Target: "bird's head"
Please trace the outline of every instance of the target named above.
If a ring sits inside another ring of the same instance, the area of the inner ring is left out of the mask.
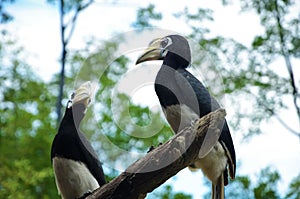
[[[86,82],[79,86],[80,87],[76,90],[74,92],[72,95],[72,105],[73,107],[79,105],[81,105],[84,109],[84,113],[90,103],[96,87],[96,84],[93,83],[89,81],[88,81]]]
[[[161,38],[154,39],[154,40],[150,42],[148,47],[145,51],[138,59],[135,64],[138,64],[146,61],[157,60],[163,60],[171,63],[177,61],[177,63],[181,63],[180,64],[176,64],[176,67],[180,67],[185,68],[191,63],[191,56],[190,47],[187,40],[183,37],[179,35],[171,35]],[[173,68],[172,63],[171,65]]]
[[[90,103],[96,88],[96,84],[93,83],[89,81],[86,82],[80,85],[78,89],[74,91],[71,97],[71,101],[70,99],[72,109],[68,107],[66,110],[67,111],[73,110],[69,113],[73,114],[73,116],[74,122],[76,127],[79,127],[80,123],[85,115],[87,108]]]

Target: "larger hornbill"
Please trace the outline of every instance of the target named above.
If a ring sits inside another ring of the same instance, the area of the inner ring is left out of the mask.
[[[191,122],[221,107],[216,100],[212,97],[202,83],[185,69],[191,64],[191,52],[188,42],[184,37],[177,35],[170,35],[165,37],[156,39],[151,42],[145,52],[137,59],[136,64],[152,60],[164,60],[155,80],[155,91],[158,97],[164,113],[168,122],[176,134],[186,127],[190,126]],[[228,166],[230,178],[235,179],[236,163],[235,150],[229,129],[226,119],[219,138],[217,144],[210,142],[208,133],[207,138],[204,142],[207,146],[211,146],[211,150],[207,151],[203,154],[199,153],[199,157],[190,168],[200,168],[212,183],[212,198],[217,199],[221,199],[225,197],[224,190],[224,185],[228,184]]]
[[[80,132],[79,127],[80,123],[85,115],[88,106],[90,102],[93,91],[93,87],[91,82],[85,82],[73,93],[72,100],[69,101],[63,118],[61,122],[57,133],[52,144],[51,155],[51,159],[54,171],[56,183],[59,193],[65,199],[72,199],[84,197],[100,186],[104,185],[106,183],[101,163],[91,145],[83,133]],[[72,102],[71,106],[68,105]]]

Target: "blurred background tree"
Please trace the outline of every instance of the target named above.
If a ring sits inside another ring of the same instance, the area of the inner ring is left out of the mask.
[[[79,14],[93,3],[93,0],[86,1],[84,0],[48,0],[46,1],[54,5],[58,4],[59,9],[60,23],[60,27],[61,51],[61,55],[60,59],[61,67],[59,82],[58,97],[57,96],[56,108],[57,120],[57,124],[58,126],[61,119],[62,105],[61,103],[63,98],[63,90],[65,83],[65,70],[66,62],[68,51],[68,45],[75,29],[75,28]]]
[[[187,23],[189,37],[211,55],[214,62],[209,68],[217,72],[222,70],[224,90],[209,88],[217,97],[224,92],[230,95],[229,99],[236,104],[235,111],[235,121],[230,121],[236,132],[244,132],[244,138],[248,139],[263,132],[260,127],[262,121],[274,118],[287,129],[284,133],[291,133],[299,139],[300,135],[299,129],[292,127],[287,119],[281,117],[281,110],[292,110],[293,117],[297,117],[300,125],[299,90],[293,60],[299,59],[300,51],[299,15],[293,15],[294,1],[278,0],[252,1],[240,0],[241,12],[255,11],[259,17],[263,30],[262,34],[254,37],[251,46],[246,46],[231,38],[227,38],[221,35],[210,36],[210,29],[206,28],[205,23],[213,22],[213,10],[198,8],[196,12],[186,7],[173,15]],[[20,46],[12,33],[2,29],[0,40],[0,98],[1,102],[0,107],[0,198],[59,198],[55,184],[50,159],[50,147],[56,132],[56,113],[57,85],[61,78],[60,74],[55,74],[50,82],[44,82],[28,63],[26,49]],[[123,56],[114,59],[112,55],[122,38],[113,42],[104,42],[93,37],[86,44],[85,48],[78,50],[69,49],[65,62],[68,68],[64,74],[65,81],[64,96],[70,96],[75,86],[82,81],[91,79],[99,82],[99,89],[94,100],[101,103],[92,104],[81,127],[87,135],[100,155],[102,161],[106,163],[104,169],[108,180],[112,179],[119,174],[118,165],[129,165],[132,161],[124,151],[136,152],[141,155],[146,153],[150,146],[157,146],[160,142],[164,142],[172,136],[171,130],[165,123],[160,113],[151,111],[148,107],[133,104],[130,98],[124,94],[117,95],[114,103],[111,98],[112,91],[120,78],[128,69],[131,63],[129,57]],[[296,199],[300,198],[300,174],[295,174],[295,178],[290,182],[288,190],[284,193],[278,192],[278,184],[283,174],[277,173],[276,168],[265,167],[255,176],[239,175],[226,189],[227,198],[281,198]],[[132,25],[141,29],[155,26],[156,22],[163,19],[163,14],[156,10],[154,3],[138,10],[136,20]],[[170,184],[161,187],[148,195],[148,198],[179,199],[193,198],[190,194],[176,192]],[[155,136],[143,139],[132,136],[138,133],[143,135],[152,129],[141,128],[150,124],[162,127]],[[12,21],[13,16],[5,10],[4,3],[10,3],[15,1],[0,1],[0,7],[1,23]],[[242,112],[240,101],[246,101],[252,108]],[[67,1],[70,9],[75,8],[81,1]],[[118,107],[118,114],[113,119],[112,102]],[[243,129],[243,120],[247,120],[251,128]],[[201,60],[194,59],[194,64],[200,64]],[[232,2],[223,1],[225,7]],[[103,67],[99,75],[99,66]],[[278,61],[283,64],[274,65]],[[66,104],[66,98],[61,103]],[[204,197],[209,198],[209,192]],[[130,112],[129,116],[126,107]],[[127,103],[127,107],[122,106]],[[102,143],[112,143],[107,145]]]
[[[55,127],[55,118],[53,115],[53,101],[57,98],[49,91],[49,86],[42,81],[26,62],[26,53],[16,42],[12,36],[6,32],[2,32],[0,39],[0,63],[1,67],[0,72],[0,80],[1,88],[0,97],[1,101],[0,108],[0,113],[1,117],[0,124],[0,149],[1,153],[0,160],[1,164],[0,181],[0,198],[48,198],[57,197],[57,193],[53,178],[53,171],[49,164],[49,157],[51,142],[54,137]]]
[[[212,11],[199,8],[198,13],[192,13],[186,8],[181,12],[177,13],[176,16],[181,17],[186,21],[190,29],[190,38],[197,41],[201,47],[212,56],[215,63],[211,65],[211,69],[217,71],[222,71],[224,89],[225,93],[230,94],[230,98],[236,106],[235,114],[238,114],[235,122],[232,122],[232,126],[244,133],[245,139],[253,135],[262,133],[259,125],[265,120],[269,120],[274,117],[285,127],[287,131],[293,134],[299,138],[300,134],[299,129],[293,129],[286,119],[281,117],[281,110],[289,108],[294,116],[298,118],[298,128],[300,124],[299,83],[295,81],[295,66],[292,65],[292,59],[299,59],[300,45],[299,39],[300,37],[299,27],[300,27],[299,15],[293,13],[295,1],[276,0],[254,1],[240,0],[241,12],[246,12],[254,10],[258,14],[263,31],[262,35],[258,35],[254,37],[251,46],[247,46],[231,38],[224,38],[221,34],[211,38],[210,31],[206,27],[204,23],[208,20],[213,21]],[[243,109],[244,104],[237,103],[244,100],[250,102],[249,107],[253,108],[246,111],[237,111]],[[247,120],[251,125],[249,129],[243,129],[242,120]],[[230,2],[225,1],[225,6]],[[274,65],[279,62],[282,65]],[[289,100],[282,100],[287,97]]]

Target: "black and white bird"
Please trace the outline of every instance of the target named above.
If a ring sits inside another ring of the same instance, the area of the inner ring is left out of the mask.
[[[184,128],[191,125],[191,122],[221,107],[216,100],[212,97],[202,83],[189,72],[185,69],[191,65],[191,51],[187,40],[183,37],[179,35],[170,35],[165,37],[153,40],[143,54],[137,59],[136,64],[152,60],[164,60],[155,80],[155,90],[165,116],[168,122],[175,133],[179,132]],[[203,153],[199,152],[199,157],[190,168],[200,168],[207,177],[212,183],[212,199],[222,199],[225,197],[224,190],[224,185],[228,185],[228,170],[231,178],[234,179],[236,170],[236,159],[234,146],[227,122],[225,121],[222,131],[217,143],[210,141],[209,137],[205,140],[202,146],[205,144],[212,150],[208,150]]]
[[[86,111],[91,99],[94,89],[92,82],[85,82],[73,93],[72,100],[69,101],[63,118],[61,122],[57,133],[52,144],[51,155],[51,159],[54,171],[57,188],[59,193],[63,199],[74,199],[84,197],[99,187],[106,183],[101,163],[98,158],[90,143],[84,135],[79,129],[80,123],[85,115]]]

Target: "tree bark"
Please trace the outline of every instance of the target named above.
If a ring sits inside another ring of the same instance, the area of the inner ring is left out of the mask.
[[[199,152],[208,151],[212,148],[201,147],[204,141],[211,138],[210,142],[216,143],[220,135],[220,133],[224,123],[224,118],[226,114],[224,109],[218,109],[218,110],[207,115],[196,121],[176,135],[166,143],[152,150],[142,158],[138,160],[130,166],[121,174],[110,182],[94,191],[91,195],[86,198],[91,199],[139,199],[144,197],[162,184],[181,170],[190,165],[191,165],[198,156]]]

